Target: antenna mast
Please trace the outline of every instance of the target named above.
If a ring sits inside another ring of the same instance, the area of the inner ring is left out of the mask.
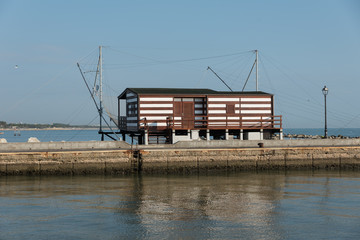
[[[256,56],[256,61],[255,59],[256,63],[256,91],[258,91],[258,50],[255,50]]]
[[[101,134],[101,140],[104,141],[104,135],[108,136],[110,138],[115,141],[121,138],[116,134],[122,132],[115,132],[105,118],[104,119],[103,112],[103,104],[102,100],[103,100],[102,78],[102,46],[99,46],[99,57],[97,66],[95,79],[94,84],[94,88],[91,90],[89,85],[86,80],[84,73],[81,69],[79,63],[77,63],[77,65],[80,71],[81,75],[94,103],[96,108],[98,111],[100,118],[100,125],[98,133]],[[106,125],[110,130],[111,131],[103,131],[102,126],[103,121]],[[95,95],[99,89],[99,103],[95,100]],[[97,76],[99,76],[99,85],[100,86],[96,85],[97,80]],[[113,134],[117,137],[115,138],[110,134]],[[118,128],[118,126],[114,120],[113,121]]]
[[[104,141],[104,134],[102,132],[102,121],[103,115],[102,117],[103,111],[102,100],[102,46],[99,46],[99,79],[99,90],[100,92],[99,97],[100,101],[99,104],[99,108],[100,122],[99,133],[101,133],[101,141]]]

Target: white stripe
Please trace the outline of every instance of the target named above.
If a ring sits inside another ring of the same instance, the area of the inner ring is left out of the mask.
[[[175,120],[181,120],[181,117],[175,117],[174,121]]]
[[[219,114],[217,113],[225,114],[226,112],[226,110],[209,110],[209,114]]]
[[[140,101],[171,101],[172,103],[173,99],[174,98],[153,98],[149,97],[145,98],[141,97],[143,98],[140,98]]]
[[[222,101],[220,102],[225,101],[239,101],[239,98],[210,98],[207,100],[212,101],[216,101],[214,102],[218,101],[216,102]]]
[[[239,110],[235,110],[235,114],[239,114],[241,112]]]
[[[260,117],[242,117],[243,120],[259,120],[262,118]],[[270,117],[262,117],[263,120],[269,120],[272,118]]]
[[[271,104],[241,104],[241,107],[252,107],[267,108],[271,108]]]
[[[226,106],[226,104],[208,104],[208,107],[215,108],[225,108]]]
[[[259,126],[262,124],[259,122],[245,122],[241,125],[246,126]]]
[[[271,110],[241,110],[241,113],[244,114],[248,113],[251,114],[255,114],[260,113],[258,114],[263,113],[261,114],[267,113],[271,113]]]
[[[239,120],[241,118],[239,117],[228,117],[229,120]]]
[[[171,110],[140,110],[140,114],[162,114],[171,113],[172,115],[173,111]]]
[[[142,108],[146,108],[159,107],[159,108],[162,107],[166,108],[169,107],[173,107],[173,104],[140,104],[141,109]]]
[[[242,103],[243,102],[245,101],[249,102],[264,101],[271,102],[271,98],[241,98]]]

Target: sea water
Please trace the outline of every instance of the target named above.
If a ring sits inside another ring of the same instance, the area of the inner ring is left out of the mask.
[[[256,172],[220,173],[211,175],[119,176],[34,177],[26,176],[0,177],[0,239],[255,239],[268,239],[272,240],[289,239],[360,239],[360,173],[352,171],[282,171],[280,172]]]
[[[53,141],[57,142],[62,141],[98,141],[102,138],[98,133],[97,129],[90,130],[86,129],[86,130],[77,129],[75,130],[19,130],[20,135],[17,135],[15,131],[9,130],[4,131],[3,130],[4,134],[0,135],[0,138],[5,138],[9,142],[27,142],[30,137],[36,137],[39,141],[44,142],[48,142]],[[351,137],[356,137],[360,136],[360,128],[350,128],[336,129],[330,128],[328,132],[329,137],[332,135],[337,136],[339,135]],[[314,128],[311,129],[307,128],[296,128],[294,129],[284,129],[284,134],[296,134],[319,135],[324,135],[324,129]],[[112,141],[111,139],[105,136],[105,141]],[[127,138],[127,142],[131,142],[130,138]]]
[[[0,239],[257,239],[279,240],[284,239],[360,239],[360,174],[356,171],[301,171],[257,172],[247,171],[236,173],[229,173],[180,175],[88,176],[68,176],[58,177],[32,176],[0,176]],[[29,137],[36,137],[41,141],[81,141],[100,140],[96,130],[34,130],[20,132],[22,136],[14,136],[13,131],[6,131],[1,137],[7,138],[8,142],[26,142]],[[308,133],[303,130],[294,130],[298,134],[317,134],[312,130]],[[351,135],[360,136],[360,129],[353,129]]]

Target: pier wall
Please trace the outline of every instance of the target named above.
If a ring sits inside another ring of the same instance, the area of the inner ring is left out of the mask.
[[[144,147],[133,148],[125,143],[113,142],[78,142],[56,145],[52,143],[33,143],[19,144],[8,143],[6,151],[0,148],[0,175],[72,175],[95,174],[128,174],[136,172],[151,173],[159,173],[196,172],[220,169],[227,170],[300,169],[331,169],[336,168],[360,169],[360,146],[357,141],[353,141],[351,146],[348,142],[328,142],[326,146],[308,146],[298,140],[291,140],[296,142],[297,146],[286,146],[291,143],[284,140],[282,144],[272,141],[271,144],[280,146],[270,146],[270,141],[262,141],[265,147],[260,149],[257,145],[258,141],[253,142],[245,141],[252,146],[233,146],[228,144],[226,148],[222,148],[219,144],[215,147],[202,142],[192,143],[186,147],[179,145],[166,147],[162,146],[143,148]],[[60,146],[64,149],[54,149],[54,146]],[[0,143],[0,147],[6,146]],[[31,147],[31,151],[26,149]],[[349,144],[342,147],[345,143]]]
[[[118,149],[122,148],[123,149],[132,147],[128,143],[121,141],[82,141],[80,142],[28,142],[6,143],[0,143],[0,152],[29,151],[44,151],[75,150],[98,149]]]

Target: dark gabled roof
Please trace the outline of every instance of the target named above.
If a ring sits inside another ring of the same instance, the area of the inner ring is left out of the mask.
[[[273,95],[271,94],[259,91],[243,91],[245,92],[239,91],[235,92],[227,91],[217,91],[210,89],[202,89],[180,88],[127,88],[120,94],[118,98],[124,98],[127,91],[128,90],[137,94],[183,94],[192,95],[196,94],[207,95],[222,95],[226,94],[235,95]]]
[[[142,94],[216,94],[216,91],[209,89],[204,89],[176,88],[129,88],[127,89],[135,93]]]
[[[216,94],[227,94],[242,95],[242,94],[249,95],[272,95],[272,94],[260,91],[233,91],[235,92],[227,91],[216,91],[215,95]]]

